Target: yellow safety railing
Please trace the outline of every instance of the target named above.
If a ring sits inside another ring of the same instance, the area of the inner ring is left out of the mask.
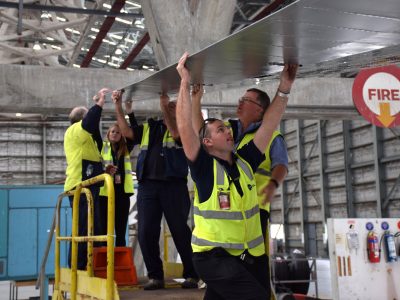
[[[107,241],[107,268],[106,291],[105,300],[113,300],[115,295],[119,296],[115,289],[114,276],[114,213],[115,209],[114,194],[114,189],[112,177],[108,174],[102,174],[84,181],[77,185],[74,191],[63,193],[64,196],[73,196],[72,219],[72,230],[71,237],[60,237],[60,210],[62,197],[58,202],[57,207],[56,226],[55,231],[56,235],[55,242],[55,275],[53,300],[60,300],[64,299],[61,292],[60,279],[62,278],[60,264],[60,241],[71,241],[71,258],[70,281],[70,294],[71,300],[77,300],[78,273],[77,266],[78,243],[83,242],[88,243],[87,252],[87,266],[86,273],[88,277],[93,277],[93,242]],[[103,180],[107,188],[108,200],[107,235],[93,235],[94,214],[93,203],[93,198],[91,192],[86,187],[97,183]],[[78,236],[79,206],[79,202],[81,191],[85,193],[88,205],[88,236]],[[85,287],[89,291],[95,288]]]

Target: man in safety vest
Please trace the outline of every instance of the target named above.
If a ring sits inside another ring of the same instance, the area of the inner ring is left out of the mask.
[[[288,166],[288,159],[287,148],[282,134],[277,130],[275,130],[270,141],[265,150],[265,159],[258,167],[255,173],[255,179],[260,208],[260,217],[262,233],[265,241],[266,253],[269,257],[269,231],[267,230],[269,226],[270,204],[279,186],[283,181],[287,174]],[[240,149],[254,138],[254,136],[261,124],[264,113],[270,104],[270,99],[267,93],[256,88],[251,88],[240,98],[236,112],[238,119],[229,119],[226,123],[230,126],[235,143],[235,148]],[[197,128],[200,128],[203,122],[203,118],[201,112],[201,104],[202,88],[194,87],[192,94],[193,107],[195,114]]]
[[[277,189],[283,181],[287,174],[288,170],[288,159],[287,148],[282,134],[277,130],[275,130],[271,139],[265,150],[265,159],[259,166],[255,174],[255,178],[260,206],[260,218],[263,235],[266,240],[266,246],[268,246],[268,240],[267,232],[270,208],[270,203],[274,196]],[[239,104],[236,111],[238,119],[229,119],[228,122],[231,128],[236,148],[239,149],[245,145],[254,138],[255,133],[260,126],[265,111],[270,104],[270,99],[267,93],[256,88],[250,88],[239,100]],[[194,88],[193,101],[194,116],[196,119],[196,129],[202,127],[203,119],[201,112],[201,104],[202,88]],[[268,200],[263,204],[265,198]]]
[[[105,100],[105,94],[110,91],[104,87],[92,98],[96,103],[89,110],[85,107],[75,107],[71,112],[69,116],[71,124],[65,133],[64,138],[64,150],[67,162],[66,179],[64,186],[64,191],[69,191],[73,189],[82,181],[94,177],[103,173],[103,169],[100,152],[102,147],[102,139],[99,128],[99,124],[103,107]],[[82,192],[79,204],[79,221],[78,236],[87,236],[87,202],[85,194]],[[82,270],[86,269],[87,259],[87,243],[78,243],[78,269]],[[94,207],[94,220],[96,220],[100,215],[98,208],[99,185],[93,185],[89,187],[92,194]],[[94,234],[100,234],[101,230],[97,225],[101,223],[95,221],[94,224]],[[73,197],[69,197],[71,208],[73,205]],[[71,246],[69,252],[69,263],[71,260]]]
[[[266,234],[268,224],[270,208],[270,203],[274,196],[278,187],[283,181],[287,174],[288,166],[288,159],[287,148],[283,137],[279,131],[275,130],[271,139],[265,150],[265,160],[261,163],[256,171],[255,176],[256,184],[259,197],[261,224],[264,238],[268,241]],[[235,142],[236,148],[239,149],[245,145],[254,138],[255,133],[260,126],[265,111],[268,107],[270,103],[270,99],[267,93],[255,88],[247,89],[245,94],[239,100],[239,104],[237,108],[237,115],[238,119],[229,119],[230,124]],[[267,202],[263,205],[264,198],[267,198]]]
[[[190,243],[191,233],[187,221],[191,205],[187,185],[188,166],[184,155],[176,125],[175,114],[176,102],[170,102],[168,95],[161,95],[160,104],[163,115],[163,120],[150,119],[145,123],[139,126],[129,127],[122,110],[121,93],[115,92],[112,99],[116,105],[117,120],[122,133],[127,138],[140,145],[140,151],[137,162],[138,193],[137,197],[138,217],[138,239],[148,273],[149,281],[144,287],[145,290],[164,289],[164,276],[162,260],[160,258],[159,240],[162,215],[165,217],[173,239],[183,263],[183,276],[185,280],[182,284],[182,288],[197,288],[198,277],[194,269],[192,259],[192,251]]]
[[[177,123],[183,146],[196,187],[195,191],[194,210],[195,227],[192,238],[193,260],[197,272],[207,285],[205,299],[270,299],[270,291],[267,262],[260,222],[259,207],[254,175],[259,165],[264,159],[264,152],[273,135],[274,130],[278,126],[286,106],[288,98],[284,93],[288,93],[294,81],[298,65],[285,65],[281,75],[279,89],[269,109],[264,113],[262,122],[253,139],[234,154],[234,141],[230,130],[220,119],[206,119],[198,134],[195,130],[189,91],[190,75],[184,64],[189,54],[185,53],[180,60],[177,67],[181,80],[177,106]]]

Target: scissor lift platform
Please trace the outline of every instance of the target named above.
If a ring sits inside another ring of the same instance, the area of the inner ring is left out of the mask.
[[[143,290],[143,285],[147,282],[147,278],[143,278],[139,277],[139,285],[130,287],[119,287],[118,289],[119,299],[122,300],[144,299],[153,300],[155,299],[160,300],[168,300],[172,299],[177,300],[200,300],[204,298],[205,289],[182,289],[180,284],[172,279],[166,279],[165,285],[164,289],[148,291],[149,290]]]

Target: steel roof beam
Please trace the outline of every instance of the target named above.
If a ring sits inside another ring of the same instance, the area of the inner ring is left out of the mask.
[[[108,16],[104,21],[101,27],[100,27],[99,31],[88,52],[82,62],[80,66],[81,68],[88,67],[93,57],[94,56],[101,45],[103,40],[106,36],[115,21],[115,17],[112,17]],[[125,0],[116,0],[113,5],[110,11],[114,12],[118,12],[122,9],[125,4]]]
[[[71,7],[57,6],[46,5],[34,4],[25,4],[24,2],[23,7],[24,10],[36,10],[56,12],[70,13],[90,15],[99,15],[113,17],[119,17],[121,16],[139,18],[143,18],[143,14],[137,13],[123,13],[119,11],[116,11],[112,9],[109,11],[93,9],[87,9]],[[0,7],[3,7],[19,9],[19,3],[10,2],[4,1],[0,1]]]
[[[135,46],[130,53],[126,58],[122,64],[120,65],[119,69],[126,69],[132,62],[137,56],[149,41],[150,37],[148,32],[146,32],[144,36],[141,39]]]

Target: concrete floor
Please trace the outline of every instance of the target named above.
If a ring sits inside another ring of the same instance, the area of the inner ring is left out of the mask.
[[[124,287],[119,290],[120,298],[121,300],[134,299],[146,299],[151,300],[155,299],[162,300],[172,299],[177,300],[198,300],[202,299],[205,291],[204,289],[193,289],[189,290],[181,289],[179,283],[169,280],[166,284],[166,288],[162,290],[150,291],[145,291],[136,287],[131,288],[127,287]],[[318,295],[320,299],[332,299],[330,271],[330,264],[329,260],[320,260],[317,260]],[[18,287],[18,300],[25,300],[31,297],[38,297],[40,293],[34,286]],[[5,300],[9,299],[10,289],[10,281],[0,281],[0,300]],[[308,296],[316,296],[315,284],[311,282]],[[53,294],[51,285],[49,288],[49,295]],[[142,281],[142,277],[138,280]]]
[[[151,291],[145,291],[139,287],[121,287],[119,290],[119,295],[121,300],[136,299],[145,299],[152,300],[156,299],[161,300],[168,300],[172,299],[177,300],[198,300],[203,299],[205,289],[182,289],[179,283],[172,280],[166,280],[166,289]],[[34,286],[24,286],[18,288],[18,300],[26,300],[35,297],[39,297],[41,291],[36,290]],[[10,281],[0,281],[0,300],[6,300],[10,299]],[[52,295],[52,285],[49,288],[49,295]]]

